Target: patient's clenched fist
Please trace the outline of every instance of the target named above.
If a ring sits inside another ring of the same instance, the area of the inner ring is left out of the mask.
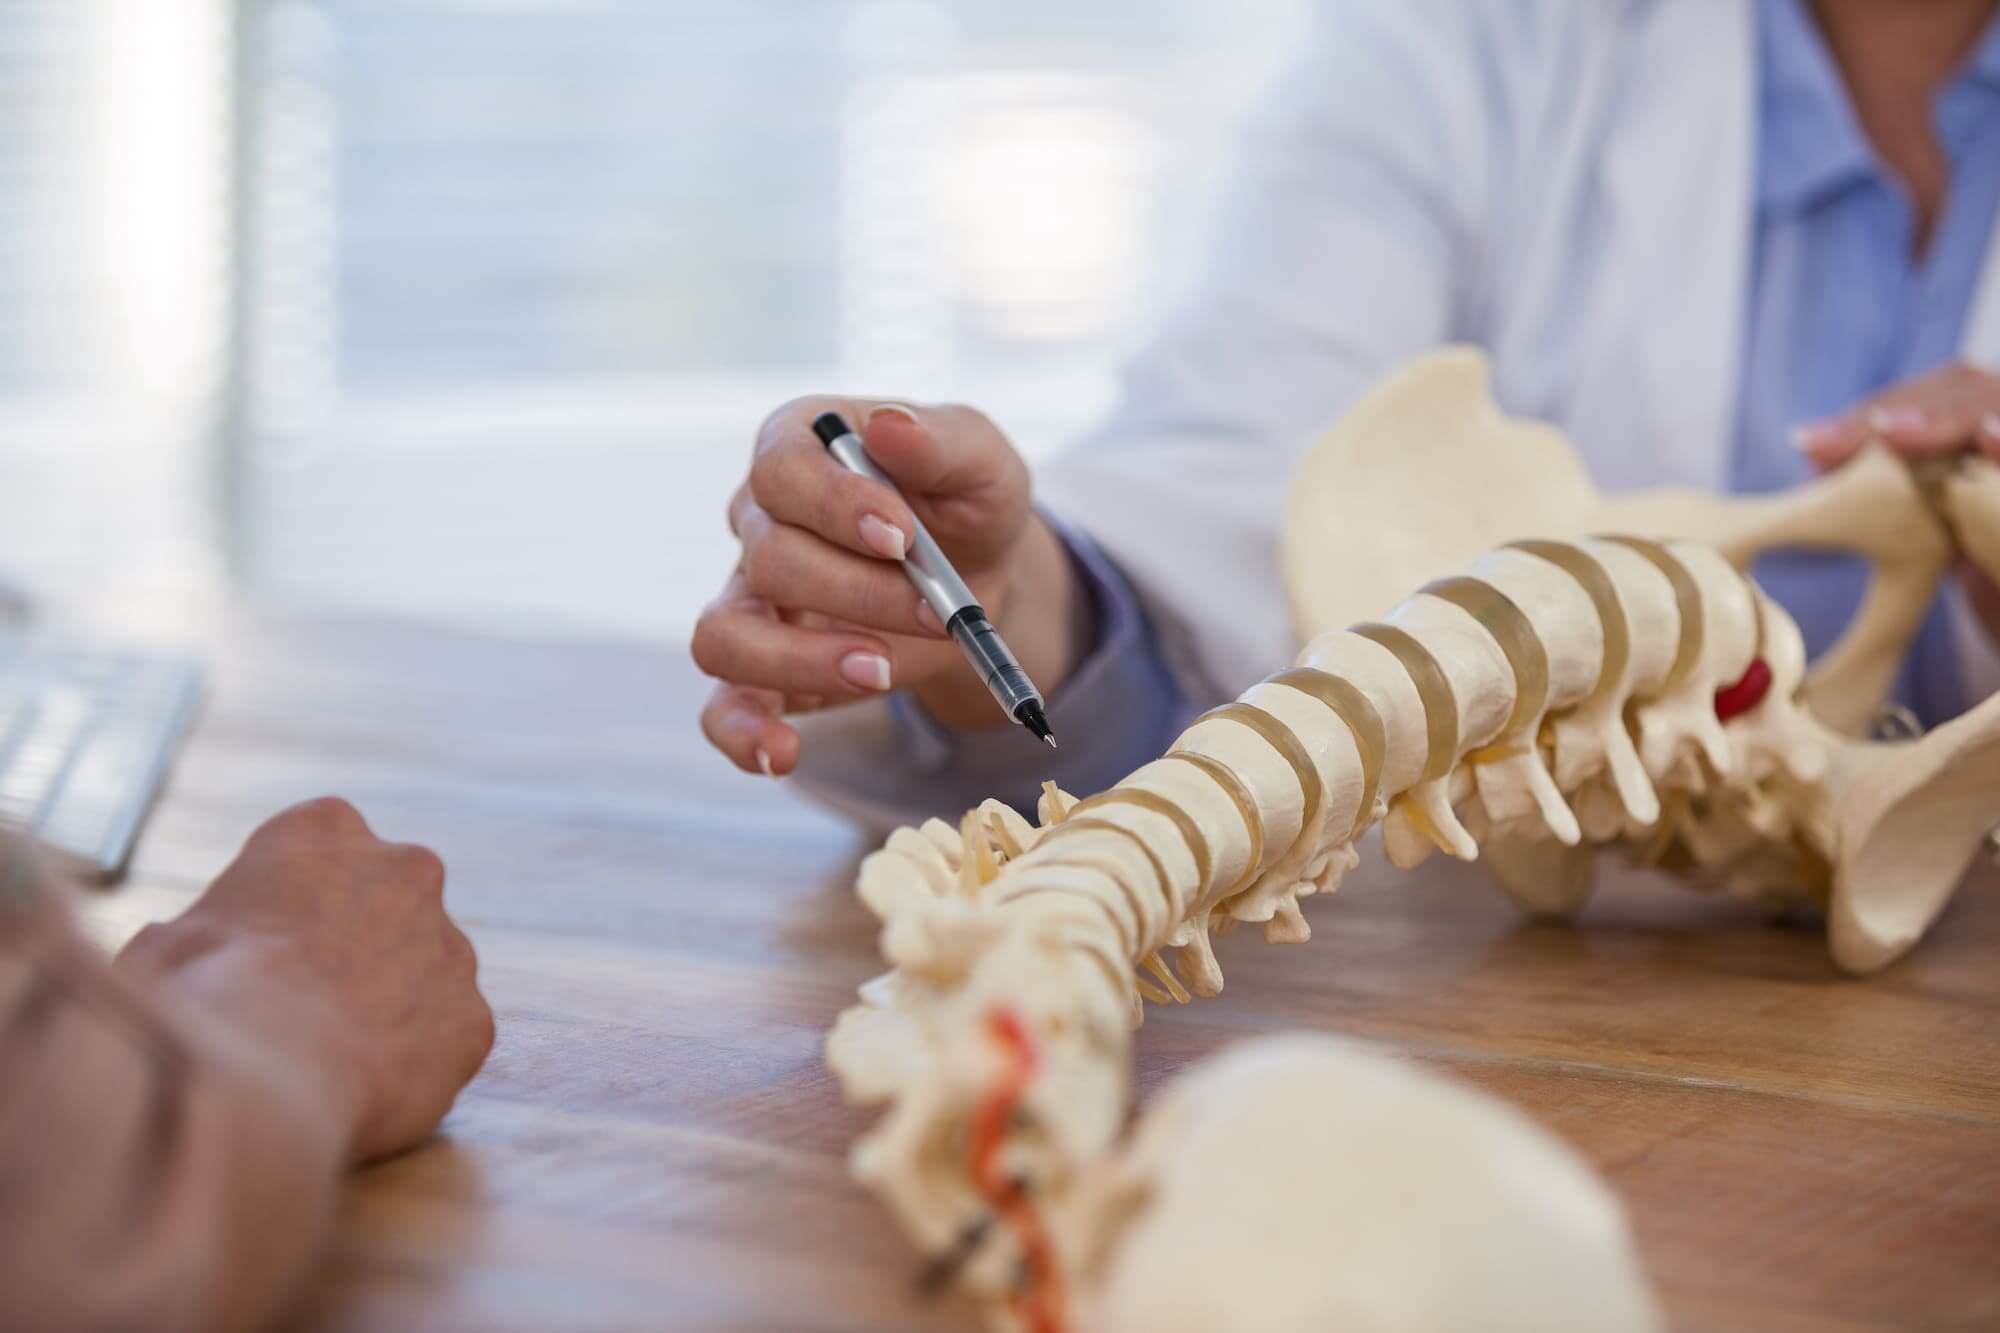
[[[121,956],[121,965],[152,974],[192,1001],[241,991],[203,980],[224,970],[270,973],[290,1002],[313,1006],[319,1049],[304,1054],[321,1064],[322,1085],[347,1116],[350,1156],[358,1162],[408,1147],[430,1133],[486,1057],[494,1037],[493,1016],[477,987],[473,946],[443,909],[444,866],[431,850],[377,838],[354,806],[334,797],[291,807],[257,828],[233,862],[181,918],[142,930]],[[291,1018],[272,1014],[265,1038],[283,1046]],[[233,1013],[222,1016],[255,1029],[261,1016]]]

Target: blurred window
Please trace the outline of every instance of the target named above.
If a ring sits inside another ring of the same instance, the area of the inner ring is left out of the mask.
[[[223,0],[0,0],[0,442],[11,451],[89,441],[126,443],[134,431],[184,445],[214,399],[221,363],[227,296],[228,31]]]
[[[0,417],[62,423],[67,437],[107,437],[106,420],[156,441],[212,425],[233,508],[232,554],[252,582],[290,596],[463,617],[682,634],[731,560],[721,514],[762,416],[786,397],[823,390],[973,401],[993,413],[1032,457],[1054,449],[1108,406],[1119,360],[1186,276],[1228,142],[1229,118],[1283,52],[1301,0],[370,0],[0,0]]]

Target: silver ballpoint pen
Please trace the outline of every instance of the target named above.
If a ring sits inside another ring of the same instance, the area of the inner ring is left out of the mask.
[[[978,671],[1003,713],[1054,748],[1056,743],[1047,720],[1043,697],[996,631],[984,611],[921,522],[917,520],[901,565],[906,575],[945,626],[974,669]],[[827,412],[814,419],[813,430],[832,456],[849,470],[882,483],[901,496],[893,480],[868,457],[862,440],[837,413]]]

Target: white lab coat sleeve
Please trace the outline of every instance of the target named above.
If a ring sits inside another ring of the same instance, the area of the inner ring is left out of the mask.
[[[1508,5],[1344,0],[1324,5],[1297,67],[1244,128],[1232,200],[1223,211],[1212,262],[1188,301],[1126,372],[1119,405],[1107,424],[1046,466],[1039,481],[1044,504],[1097,541],[1136,587],[1185,697],[1201,705],[1226,697],[1287,662],[1293,650],[1276,556],[1284,492],[1304,448],[1362,393],[1402,361],[1451,337],[1468,336],[1486,193],[1497,188],[1493,160],[1509,115],[1506,88],[1534,70],[1501,67],[1524,59],[1522,34],[1490,35],[1517,7]]]

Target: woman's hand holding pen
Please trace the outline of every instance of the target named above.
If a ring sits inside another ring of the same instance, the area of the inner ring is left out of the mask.
[[[729,521],[743,552],[726,586],[697,622],[691,649],[699,667],[720,681],[701,717],[709,741],[745,771],[786,774],[798,763],[800,737],[782,715],[844,703],[894,689],[911,690],[943,724],[967,729],[1005,724],[986,689],[897,564],[907,547],[914,517],[922,520],[1033,678],[1047,691],[1064,680],[1080,654],[1088,627],[1077,622],[1084,598],[1062,542],[1032,509],[1027,466],[997,426],[972,408],[811,397],[789,403],[767,418],[759,432],[748,477],[729,504]],[[812,432],[814,417],[838,411],[861,432],[869,455],[908,497],[841,467]]]

